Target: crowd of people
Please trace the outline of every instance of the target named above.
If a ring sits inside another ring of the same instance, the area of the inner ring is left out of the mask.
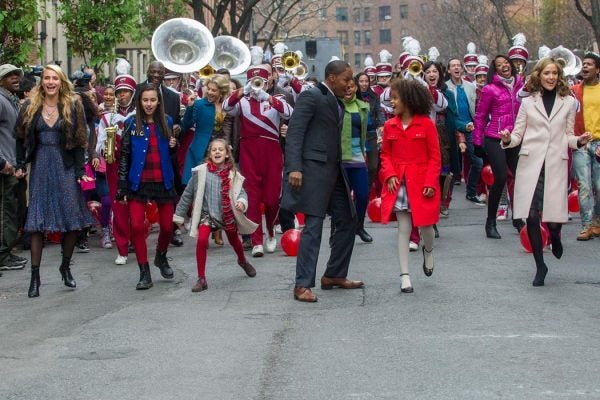
[[[527,230],[536,267],[533,286],[543,286],[548,270],[543,255],[542,229],[548,229],[554,257],[562,258],[561,225],[568,221],[567,195],[577,189],[583,228],[576,239],[584,241],[600,235],[600,55],[587,53],[577,76],[565,76],[564,61],[544,56],[528,71],[529,51],[519,43],[489,62],[469,47],[468,54],[440,63],[434,51],[428,59],[415,53],[412,37],[395,65],[389,62],[391,55],[383,50],[380,63],[357,71],[344,61],[330,60],[320,77],[307,77],[284,67],[281,53],[248,67],[245,84],[232,78],[227,70],[218,70],[211,76],[183,75],[166,69],[160,60],[149,63],[146,80],[140,83],[126,71],[121,70],[111,83],[100,87],[93,70],[80,71],[69,79],[58,65],[48,65],[26,75],[19,66],[0,64],[0,270],[16,270],[31,264],[30,297],[40,296],[42,252],[47,234],[60,232],[62,255],[59,271],[65,286],[76,289],[71,260],[74,251],[89,252],[88,238],[99,228],[101,249],[116,249],[114,264],[125,265],[134,252],[141,275],[135,289],[142,290],[153,287],[148,251],[148,212],[156,210],[159,230],[153,263],[165,280],[175,278],[167,256],[169,246],[185,246],[184,231],[196,240],[197,281],[192,292],[207,290],[206,266],[210,240],[222,247],[224,232],[237,257],[237,263],[249,278],[258,274],[248,257],[260,258],[277,250],[277,234],[297,226],[296,212],[305,215],[296,263],[294,298],[305,303],[318,301],[313,291],[325,217],[331,216],[330,257],[320,282],[322,289],[364,287],[363,281],[347,279],[356,236],[365,243],[374,242],[364,223],[369,200],[381,198],[381,223],[397,219],[401,293],[412,293],[408,254],[421,248],[423,273],[431,277],[434,270],[434,245],[439,219],[450,217],[453,188],[464,181],[467,201],[488,209],[483,231],[488,239],[502,239],[496,221],[511,215],[514,228]],[[13,254],[19,242],[31,250],[31,260]],[[490,165],[494,180],[489,186],[481,176],[484,165]],[[96,200],[101,205],[94,219],[90,205]]]

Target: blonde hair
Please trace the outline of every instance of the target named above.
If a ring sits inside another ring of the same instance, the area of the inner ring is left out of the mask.
[[[529,77],[526,89],[529,93],[542,92],[543,88],[541,82],[541,74],[544,69],[550,65],[554,65],[557,67],[558,75],[556,90],[557,94],[564,97],[570,94],[570,90],[563,71],[563,67],[560,61],[547,57],[538,61]]]
[[[227,161],[231,163],[231,171],[236,172],[233,150],[231,146],[228,141],[224,138],[213,138],[209,143],[207,147],[206,156],[206,160],[209,161],[210,159],[210,152],[212,147],[214,143],[218,142],[224,145],[226,151]]]
[[[229,84],[230,80],[226,76],[222,75],[214,75],[206,80],[205,86],[208,86],[208,84],[212,83],[216,85],[220,93],[220,100],[223,101],[230,93],[230,89],[231,89]]]
[[[33,117],[43,105],[46,95],[43,85],[43,80],[44,76],[48,70],[55,72],[58,76],[61,82],[58,97],[58,103],[62,105],[61,116],[65,124],[69,127],[72,125],[71,117],[72,107],[74,100],[74,90],[73,86],[65,74],[59,66],[53,64],[49,64],[44,67],[42,72],[40,81],[37,86],[37,89],[25,114],[24,122],[26,126],[32,122]]]

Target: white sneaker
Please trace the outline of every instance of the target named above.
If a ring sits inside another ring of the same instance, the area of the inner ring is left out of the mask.
[[[263,246],[261,245],[257,245],[252,248],[252,256],[256,258],[258,257],[262,257],[264,254]]]
[[[275,249],[276,249],[277,241],[275,237],[270,237],[266,239],[265,248],[267,252],[268,253],[274,253]]]
[[[499,220],[506,220],[508,217],[508,206],[504,206],[503,205],[499,206],[496,219]]]
[[[283,234],[282,229],[280,224],[276,224],[278,225],[275,225],[274,229],[275,233],[279,234]]]
[[[412,251],[417,251],[419,247],[420,246],[416,243],[412,241],[410,241],[409,244],[409,250]]]
[[[118,265],[125,265],[127,262],[128,258],[129,257],[125,256],[118,255],[118,256],[115,260],[115,264]]]

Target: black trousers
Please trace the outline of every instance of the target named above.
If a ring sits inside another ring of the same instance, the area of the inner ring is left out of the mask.
[[[357,218],[351,205],[341,171],[340,171],[337,179],[335,188],[330,199],[328,207],[332,216],[332,226],[331,253],[323,276],[334,278],[343,278],[347,276],[355,239],[357,224]],[[305,215],[305,226],[302,232],[296,266],[296,287],[305,287],[310,288],[315,286],[316,270],[322,235],[324,217],[311,215]]]

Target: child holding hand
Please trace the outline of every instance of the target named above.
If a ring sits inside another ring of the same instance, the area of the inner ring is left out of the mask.
[[[191,178],[176,208],[172,221],[181,225],[188,210],[193,201],[193,207],[190,236],[197,237],[196,256],[197,260],[198,280],[191,292],[199,292],[208,289],[205,273],[208,243],[211,232],[223,229],[238,258],[238,264],[250,278],[257,274],[254,268],[247,260],[238,234],[252,234],[257,228],[257,224],[249,220],[244,214],[248,205],[247,195],[243,188],[244,177],[234,168],[231,148],[224,139],[213,139],[208,146],[208,158],[207,162],[193,168]]]
[[[423,251],[423,270],[426,276],[431,276],[434,267],[433,256],[434,226],[439,220],[440,199],[439,192],[439,179],[441,164],[441,157],[436,127],[429,116],[432,105],[432,96],[420,82],[409,80],[395,80],[391,86],[391,103],[394,116],[384,124],[381,158],[380,180],[383,184],[381,208],[381,222],[385,224],[389,221],[391,213],[395,211],[398,222],[398,248],[400,261],[401,293],[413,293],[408,270],[409,238],[413,225],[420,228],[421,235],[424,241]]]

